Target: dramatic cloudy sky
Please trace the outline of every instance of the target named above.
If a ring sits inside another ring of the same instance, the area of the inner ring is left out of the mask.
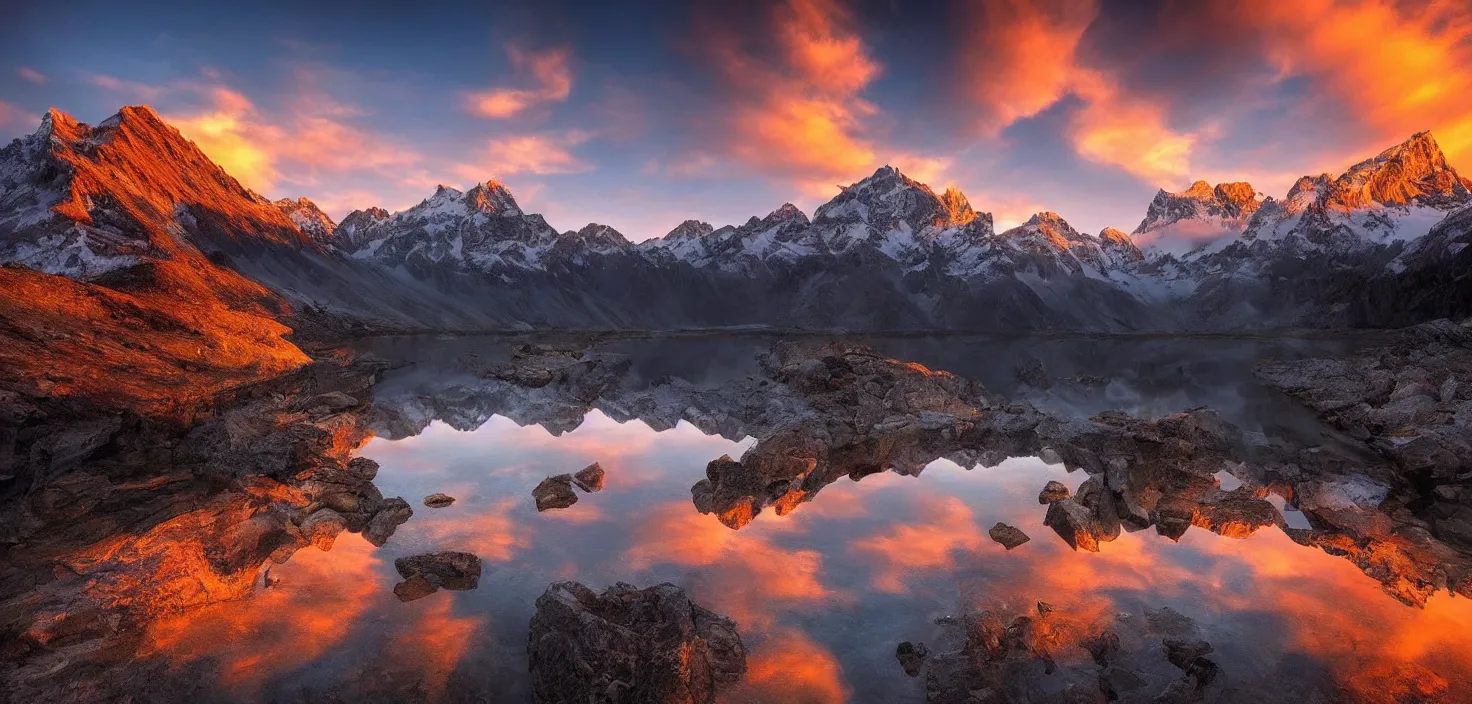
[[[1178,190],[1193,180],[1246,180],[1279,197],[1298,175],[1339,170],[1421,130],[1432,130],[1453,162],[1472,170],[1472,0],[938,0],[934,2],[811,0],[579,3],[563,0],[453,4],[425,0],[382,8],[365,2],[241,3],[74,1],[63,4],[0,0],[0,138],[31,132],[50,105],[95,124],[124,104],[149,103],[247,185],[271,197],[307,195],[337,218],[356,207],[407,208],[444,183],[464,188],[494,176],[561,230],[601,221],[638,240],[661,234],[688,217],[733,224],[791,201],[808,211],[886,162],[937,188],[954,184],[1006,226],[1047,208],[1085,230],[1135,227],[1156,188]]]

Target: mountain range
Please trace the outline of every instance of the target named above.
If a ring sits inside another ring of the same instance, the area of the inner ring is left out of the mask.
[[[1472,312],[1472,183],[1449,165],[1431,134],[1423,132],[1337,175],[1304,176],[1279,200],[1245,183],[1196,183],[1181,193],[1158,192],[1134,232],[1081,233],[1052,211],[1038,213],[1020,226],[997,233],[991,214],[977,211],[958,190],[936,191],[886,165],[808,214],[789,204],[735,226],[686,220],[661,238],[633,244],[614,228],[597,224],[561,233],[539,215],[523,211],[507,188],[493,179],[464,191],[442,186],[420,203],[400,212],[356,210],[336,223],[306,198],[271,201],[243,187],[148,107],[128,107],[93,128],[53,109],[36,132],[0,150],[0,262],[77,284],[124,291],[177,289],[232,309],[289,320],[294,327],[368,331],[528,329],[534,327],[597,329],[681,329],[736,327],[877,330],[1172,332],[1398,325]]]

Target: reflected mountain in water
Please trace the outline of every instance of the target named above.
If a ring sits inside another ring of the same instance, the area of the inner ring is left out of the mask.
[[[621,422],[637,419],[659,431],[683,421],[730,440],[757,439],[739,460],[715,458],[691,490],[695,507],[738,530],[769,506],[780,516],[815,498],[822,488],[843,477],[856,480],[882,470],[914,475],[941,457],[964,467],[991,466],[1008,457],[1044,456],[1091,475],[1077,496],[1053,508],[1051,525],[1069,544],[1094,549],[1126,530],[1153,529],[1177,541],[1192,525],[1236,538],[1276,525],[1296,541],[1351,560],[1399,600],[1416,605],[1440,589],[1466,594],[1472,587],[1472,562],[1431,535],[1430,525],[1412,511],[1423,491],[1388,463],[1305,416],[1285,398],[1257,406],[1256,432],[1246,432],[1207,409],[1188,409],[1147,420],[1115,411],[1084,417],[1001,400],[967,379],[840,342],[828,345],[782,343],[760,358],[757,374],[717,381],[662,378],[644,381],[628,355],[545,346],[515,346],[506,361],[489,362],[473,355],[455,357],[444,375],[402,369],[405,379],[388,378],[378,391],[374,427],[385,437],[410,437],[436,419],[467,431],[497,415],[559,433],[575,429],[593,409]],[[1181,343],[1144,342],[1181,369],[1193,366]],[[1246,398],[1274,396],[1265,386],[1227,392]],[[1237,486],[1224,491],[1218,473],[1227,473]],[[1281,511],[1291,505],[1298,523],[1292,527]],[[1251,355],[1232,355],[1250,370]],[[1219,344],[1208,339],[1198,344],[1210,350]],[[428,388],[410,379],[435,379]],[[1147,397],[1149,385],[1134,392]]]

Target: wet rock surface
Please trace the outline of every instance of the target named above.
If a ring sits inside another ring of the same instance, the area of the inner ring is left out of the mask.
[[[1200,629],[1189,619],[1168,609],[1101,616],[1068,613],[1040,603],[1035,613],[1016,613],[1003,606],[940,621],[941,642],[923,663],[927,704],[994,702],[1008,704],[1030,702],[1202,702],[1209,693],[1222,701],[1232,701],[1234,693],[1208,690],[1219,668],[1205,656],[1212,647],[1195,637]]]
[[[446,551],[395,559],[394,567],[404,581],[394,587],[395,594],[403,601],[409,601],[426,596],[441,588],[459,591],[474,589],[478,586],[482,571],[481,561],[475,554],[458,551]]]
[[[343,532],[357,532],[372,540],[385,541],[410,513],[403,499],[384,499],[372,482],[378,466],[370,459],[349,457],[370,434],[363,421],[372,387],[384,366],[376,364],[319,362],[288,375],[216,395],[215,413],[190,428],[123,416],[100,445],[89,441],[50,474],[27,462],[27,491],[0,504],[0,523],[12,538],[0,563],[0,630],[7,634],[0,677],[23,683],[13,693],[37,700],[66,701],[58,688],[92,692],[100,701],[122,697],[138,672],[108,658],[112,649],[130,643],[154,619],[252,595],[267,565],[283,562],[304,546],[329,550]],[[100,666],[83,668],[87,675],[65,681],[36,676],[67,662],[75,668],[99,658]],[[47,437],[92,436],[64,426]],[[95,428],[93,421],[79,420],[80,428]]]
[[[434,508],[442,508],[450,506],[455,502],[455,498],[443,493],[435,493],[424,498],[424,503],[427,507]]]
[[[1423,605],[1439,590],[1472,595],[1472,573],[1465,552],[1472,535],[1463,480],[1444,465],[1412,463],[1368,440],[1369,459],[1325,447],[1287,447],[1238,430],[1205,408],[1142,419],[1114,411],[1083,417],[1000,400],[969,380],[852,345],[779,344],[763,357],[757,372],[700,388],[675,377],[633,380],[627,356],[542,346],[517,349],[507,364],[460,360],[476,381],[454,394],[419,397],[418,403],[447,404],[430,411],[366,402],[376,370],[315,367],[291,381],[238,391],[220,401],[218,416],[183,430],[163,430],[126,416],[85,419],[27,440],[23,482],[0,485],[25,499],[0,505],[0,549],[11,562],[0,567],[0,613],[6,614],[5,676],[25,678],[21,694],[41,699],[56,693],[39,674],[129,636],[155,614],[249,596],[263,568],[308,545],[328,550],[348,531],[382,546],[414,512],[403,499],[383,497],[373,485],[377,464],[350,455],[370,433],[413,434],[441,412],[471,427],[496,413],[563,433],[594,408],[619,421],[638,419],[659,430],[683,421],[734,440],[757,439],[741,457],[713,459],[691,491],[693,507],[739,529],[767,510],[784,515],[814,500],[828,483],[888,471],[913,476],[937,457],[966,467],[994,465],[1008,457],[1034,455],[1088,474],[1076,493],[1053,481],[1038,496],[1050,528],[1076,550],[1108,551],[1122,531],[1151,530],[1177,541],[1193,528],[1239,539],[1269,529],[1352,563],[1406,605]],[[1041,701],[1040,691],[1069,700],[1194,701],[1233,682],[1217,665],[1200,633],[1165,614],[1079,632],[1069,616],[1040,603],[1034,613],[969,616],[956,637],[895,654],[905,672],[923,670],[932,702],[989,692],[999,701]],[[703,632],[696,625],[646,629],[641,619],[665,620],[665,598],[623,585],[615,598],[565,586],[554,599],[594,633],[613,634],[598,642],[552,638],[543,662],[598,663],[596,673],[627,672],[574,691],[554,689],[573,675],[546,680],[550,697],[601,692],[622,698],[652,675],[636,663],[664,661],[665,633]],[[1433,376],[1372,410],[1423,396],[1405,409],[1443,442],[1467,391],[1459,379]],[[575,474],[549,477],[533,491],[539,510],[568,506],[603,483],[597,463]],[[1410,366],[1429,371],[1455,352],[1456,330],[1412,332],[1430,352],[1392,349],[1376,360],[1420,359]],[[464,577],[427,568],[403,571],[393,594],[406,601],[423,598]],[[691,671],[650,689],[656,698],[677,690],[700,700],[726,679]],[[1093,663],[1081,670],[1055,657],[1057,641]],[[728,644],[736,632],[691,615],[716,635],[696,637]],[[24,402],[0,396],[0,412],[30,419]],[[710,672],[733,672],[728,652],[708,656]],[[104,676],[95,679],[103,700],[126,689]],[[1308,527],[1291,528],[1278,506],[1299,510]],[[48,574],[60,574],[40,601],[29,591]],[[1063,677],[1039,684],[1038,673],[1051,670]]]
[[[572,478],[577,487],[586,492],[596,492],[601,491],[604,485],[605,472],[599,463],[595,462],[574,474]]]
[[[536,612],[531,621],[528,649],[533,698],[538,703],[608,701],[650,703],[714,702],[718,690],[739,680],[747,668],[746,651],[734,622],[692,603],[681,588],[665,583],[641,590],[620,582],[600,594],[575,581],[553,583],[536,602]]]
[[[1457,323],[1444,319],[1403,330],[1392,344],[1371,349],[1343,359],[1311,359],[1287,362],[1263,362],[1256,373],[1268,383],[1306,403],[1320,413],[1324,419],[1389,458],[1403,474],[1421,474],[1437,482],[1456,482],[1472,468],[1472,373],[1472,320]]]
[[[375,429],[391,437],[418,433],[424,418],[470,416],[502,415],[558,433],[575,428],[595,408],[618,422],[637,419],[658,431],[683,421],[736,442],[751,436],[758,441],[739,458],[721,457],[707,463],[705,478],[691,486],[692,505],[732,528],[742,528],[768,509],[782,516],[816,499],[827,484],[887,471],[914,476],[933,460],[946,458],[963,467],[992,466],[1008,457],[1033,455],[1089,474],[1076,496],[1065,495],[1066,487],[1045,487],[1039,501],[1058,505],[1049,524],[1069,545],[1099,549],[1124,531],[1150,529],[1177,541],[1192,527],[1240,538],[1284,522],[1275,500],[1304,512],[1309,528],[1283,528],[1293,540],[1349,560],[1401,601],[1419,605],[1439,589],[1472,594],[1472,565],[1454,541],[1472,535],[1472,522],[1447,497],[1460,496],[1460,485],[1443,485],[1434,503],[1440,514],[1412,511],[1426,502],[1394,466],[1368,453],[1347,452],[1341,447],[1294,447],[1240,431],[1205,407],[1143,419],[1113,410],[1084,417],[998,400],[972,381],[912,363],[887,358],[864,346],[783,342],[758,357],[757,372],[699,388],[679,378],[660,378],[644,385],[619,375],[630,368],[627,357],[606,352],[527,347],[508,365],[578,371],[529,389],[504,380],[518,375],[504,364],[469,387],[379,405]],[[1228,472],[1243,485],[1225,492],[1216,475]],[[454,409],[416,405],[442,398],[459,398]],[[549,486],[563,502],[575,493]]]
[[[1054,480],[1050,480],[1040,492],[1038,498],[1039,504],[1049,504],[1068,499],[1072,494],[1071,490],[1061,482]]]
[[[578,498],[573,489],[573,475],[564,474],[546,478],[533,489],[532,493],[538,512],[549,510],[566,508],[576,503]]]
[[[1362,471],[1360,475],[1328,473],[1299,484],[1299,505],[1313,517],[1313,530],[1285,530],[1295,541],[1346,557],[1383,584],[1387,593],[1408,604],[1423,605],[1430,594],[1443,589],[1466,595],[1472,587],[1472,567],[1465,554],[1472,546],[1466,527],[1472,519],[1472,493],[1467,490],[1472,479],[1472,391],[1462,381],[1472,377],[1472,324],[1440,320],[1399,331],[1389,343],[1340,358],[1261,362],[1256,370],[1260,379],[1312,407],[1322,418],[1385,459],[1383,471]]]
[[[990,529],[988,533],[992,540],[1002,545],[1009,551],[1031,540],[1024,532],[1015,527],[999,522]]]

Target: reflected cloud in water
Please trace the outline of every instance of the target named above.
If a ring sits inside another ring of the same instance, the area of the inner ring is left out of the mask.
[[[1268,683],[1290,671],[1325,692],[1348,691],[1368,700],[1416,690],[1448,698],[1472,691],[1472,605],[1438,594],[1422,610],[1398,603],[1350,562],[1296,542],[1271,527],[1239,540],[1192,528],[1177,542],[1147,531],[1126,532],[1096,553],[1075,552],[1045,525],[1036,492],[1051,478],[1077,489],[1087,476],[1025,457],[970,471],[939,459],[915,477],[884,473],[832,483],[799,512],[764,512],[739,532],[691,506],[690,488],[713,457],[740,453],[747,445],[704,434],[686,423],[659,434],[637,421],[620,424],[594,410],[577,429],[558,436],[497,417],[468,433],[434,423],[423,434],[400,441],[373,440],[363,452],[383,464],[376,481],[385,493],[417,497],[444,490],[458,498],[448,509],[421,508],[380,550],[347,533],[330,552],[302,551],[271,572],[282,581],[249,599],[153,626],[146,651],[180,664],[213,660],[222,685],[245,696],[290,691],[342,691],[363,674],[353,660],[381,661],[391,685],[434,698],[472,693],[524,694],[526,627],[536,598],[551,580],[576,579],[599,589],[618,580],[644,586],[666,580],[687,588],[695,601],[736,620],[750,650],[748,678],[726,700],[775,702],[922,701],[924,680],[905,678],[893,656],[899,640],[935,641],[937,618],[1006,604],[1020,612],[1043,600],[1056,608],[1050,627],[1058,662],[1086,664],[1089,655],[1076,645],[1121,617],[1168,606],[1195,620],[1233,684]],[[405,605],[392,597],[394,557],[447,548],[472,551],[484,561],[485,574],[477,591],[438,593]],[[596,460],[607,470],[607,487],[560,511],[537,514],[529,491],[545,476],[574,471]],[[1033,540],[1010,552],[988,539],[986,528],[998,521],[1022,528]]]

